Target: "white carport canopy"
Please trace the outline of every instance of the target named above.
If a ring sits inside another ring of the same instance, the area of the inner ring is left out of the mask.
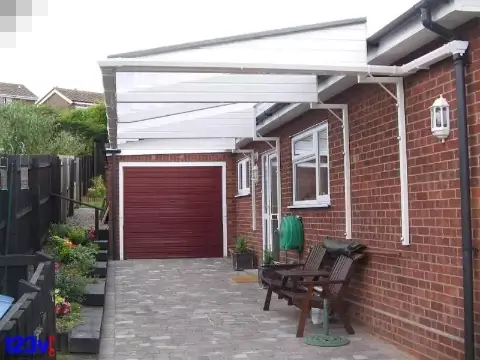
[[[216,65],[208,72],[208,64],[240,62],[248,67],[261,63],[277,66],[279,61],[306,66],[343,67],[365,65],[367,60],[366,39],[366,22],[364,17],[228,37],[123,54],[114,55],[100,63],[103,79],[109,124],[110,142],[113,148],[129,139],[224,139],[256,138],[256,124],[255,103],[317,103],[319,74],[307,71],[298,74],[287,71],[274,73],[258,71],[220,71]],[[186,68],[182,65],[192,61],[204,65]]]

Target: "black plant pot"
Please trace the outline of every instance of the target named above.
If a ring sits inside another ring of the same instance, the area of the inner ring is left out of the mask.
[[[69,334],[67,333],[57,333],[56,336],[56,350],[61,353],[68,353],[68,346]]]
[[[271,278],[274,276],[275,270],[274,268],[269,266],[270,265],[262,265],[258,267],[258,277],[259,281],[264,287],[267,286],[267,283],[262,279],[267,278]]]
[[[236,271],[241,271],[247,269],[254,269],[254,256],[253,252],[239,253],[232,252],[232,256],[233,268]]]

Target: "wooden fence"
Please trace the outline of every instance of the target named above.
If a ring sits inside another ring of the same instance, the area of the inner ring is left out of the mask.
[[[0,320],[0,349],[1,359],[9,360],[18,359],[56,359],[56,339],[55,307],[53,296],[55,285],[55,271],[53,258],[41,253],[33,255],[16,255],[0,256],[0,266],[13,268],[34,266],[35,270],[29,281],[21,279],[17,284],[17,299],[10,308]],[[25,351],[29,349],[36,350],[36,354],[21,354],[15,353],[21,350]],[[26,342],[22,341],[29,337],[34,337],[36,341],[31,340]],[[38,344],[43,344],[43,353],[39,348]]]
[[[45,156],[41,155],[32,157],[20,156],[8,156],[0,159],[0,165],[7,165],[6,169],[0,168],[0,255],[11,254],[32,254],[40,249],[52,222],[64,222],[68,216],[73,215],[73,203],[51,195],[56,194],[68,198],[80,200],[83,192],[87,191],[94,173],[92,156],[75,158],[71,157]],[[27,279],[27,275],[22,268],[16,268],[9,272],[8,282],[0,284],[0,292],[11,296],[15,296],[17,284],[20,279]],[[0,280],[4,274],[0,266]]]

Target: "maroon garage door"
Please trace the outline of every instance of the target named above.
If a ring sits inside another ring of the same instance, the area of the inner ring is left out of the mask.
[[[222,167],[124,167],[124,259],[131,259],[191,258],[212,257],[223,257],[222,198]]]

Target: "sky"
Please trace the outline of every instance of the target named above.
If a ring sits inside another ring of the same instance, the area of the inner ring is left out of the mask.
[[[33,17],[16,16],[17,33],[9,33],[0,28],[0,82],[22,83],[40,97],[44,95],[54,86],[102,92],[102,86],[98,61],[111,54],[180,43],[266,30],[358,17],[367,17],[368,34],[372,34],[415,4],[418,0],[387,1],[383,0],[294,0],[255,0],[230,1],[208,0],[133,0],[34,0]],[[0,4],[0,19],[5,19],[4,13]],[[24,3],[32,0],[10,0]]]

